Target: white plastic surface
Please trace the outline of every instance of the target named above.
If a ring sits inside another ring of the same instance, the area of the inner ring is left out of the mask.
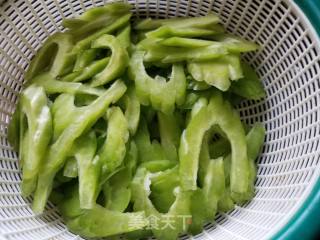
[[[268,239],[285,224],[304,201],[319,176],[320,168],[319,154],[320,150],[320,107],[320,63],[320,42],[306,19],[290,0],[211,0],[141,1],[128,1],[134,5],[133,11],[137,17],[153,16],[151,17],[190,16],[204,15],[211,10],[219,14],[228,31],[257,42],[262,46],[262,50],[244,57],[258,72],[264,83],[268,97],[262,102],[245,102],[240,107],[242,118],[249,123],[260,121],[264,122],[267,130],[266,141],[259,162],[258,176],[256,184],[256,196],[251,202],[217,218],[217,223],[208,225],[203,233],[193,238],[198,239],[232,240],[239,239]],[[108,1],[92,0],[83,1],[75,0],[11,0],[4,2],[0,9],[0,239],[27,239],[32,240],[43,239],[80,239],[67,230],[53,205],[49,205],[43,215],[35,215],[30,208],[30,199],[25,199],[20,196],[18,159],[6,139],[6,128],[13,112],[23,80],[23,74],[30,60],[45,39],[54,32],[63,30],[60,24],[63,18],[82,13],[89,8],[103,4]]]

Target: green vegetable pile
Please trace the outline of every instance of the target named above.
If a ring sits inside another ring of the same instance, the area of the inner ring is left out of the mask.
[[[193,18],[145,19],[131,24],[130,4],[114,3],[102,7],[94,8],[75,18],[63,20],[63,26],[68,30],[50,35],[31,62],[25,76],[26,83],[8,130],[8,139],[18,152],[23,173],[21,187],[23,196],[34,195],[32,208],[35,213],[43,212],[48,199],[57,204],[68,227],[71,231],[85,237],[115,237],[120,234],[129,239],[139,239],[154,235],[159,240],[174,240],[182,233],[196,234],[201,232],[204,224],[214,220],[216,213],[228,211],[253,197],[256,172],[255,162],[264,140],[265,131],[263,126],[257,123],[250,127],[243,123],[234,107],[243,99],[259,100],[265,96],[263,86],[249,65],[241,61],[240,53],[258,50],[258,45],[225,33],[215,14]]]

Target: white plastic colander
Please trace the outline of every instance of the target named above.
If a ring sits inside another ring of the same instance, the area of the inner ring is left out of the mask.
[[[242,118],[249,123],[259,121],[264,123],[267,131],[264,147],[258,165],[258,175],[256,183],[256,195],[253,200],[229,213],[218,216],[215,224],[206,225],[204,233],[192,238],[197,239],[257,239],[284,238],[280,233],[295,228],[293,220],[304,214],[303,210],[315,205],[314,201],[320,189],[319,179],[320,167],[320,109],[318,105],[320,101],[320,44],[319,39],[309,20],[292,0],[181,0],[171,1],[159,0],[129,1],[133,6],[134,15],[139,18],[146,17],[197,16],[206,14],[211,11],[216,12],[221,18],[228,31],[258,43],[263,47],[260,51],[243,56],[257,71],[265,86],[268,98],[258,102],[250,101],[242,103],[239,107]],[[90,8],[104,4],[108,1],[93,0],[11,0],[0,3],[0,239],[27,239],[32,240],[43,239],[82,239],[67,231],[54,205],[49,204],[44,214],[35,216],[30,207],[31,198],[24,199],[20,194],[20,173],[17,155],[12,149],[6,139],[7,127],[24,80],[23,75],[32,57],[49,35],[57,31],[62,31],[61,19],[79,14]]]

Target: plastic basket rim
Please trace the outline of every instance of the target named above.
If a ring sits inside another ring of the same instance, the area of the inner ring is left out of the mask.
[[[302,203],[292,215],[275,233],[270,236],[272,240],[298,239],[302,232],[304,235],[304,239],[312,239],[320,228],[320,222],[317,222],[317,218],[320,214],[320,208],[317,206],[320,206],[320,175],[314,180],[314,186],[310,190],[305,199]],[[309,30],[313,32],[313,35],[317,37],[320,43],[320,1],[314,0],[294,0],[290,3],[293,4],[296,11],[300,13],[301,16],[303,16],[305,21],[310,28]],[[0,8],[4,3],[8,0],[0,0]]]

